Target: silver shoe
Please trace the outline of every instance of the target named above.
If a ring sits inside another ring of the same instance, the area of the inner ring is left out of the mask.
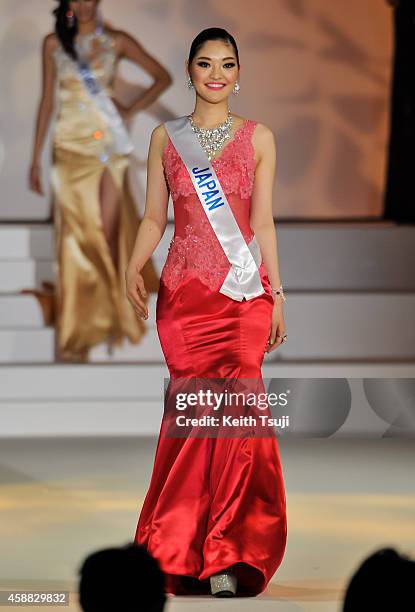
[[[228,568],[210,577],[210,581],[211,591],[212,595],[219,597],[231,597],[235,595],[237,586],[237,578]]]

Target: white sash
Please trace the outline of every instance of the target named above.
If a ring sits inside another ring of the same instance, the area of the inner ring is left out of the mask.
[[[248,246],[243,236],[218,179],[215,171],[191,126],[188,117],[184,116],[164,123],[165,127],[174,146],[181,158],[188,172],[200,201],[210,223],[231,265],[231,268],[222,285],[219,292],[237,301],[248,300],[265,293],[258,268],[262,260],[260,248],[254,235]]]
[[[134,148],[119,112],[111,99],[102,88],[93,74],[89,64],[83,60],[79,62],[75,62],[77,75],[84,85],[86,90],[94,104],[96,109],[101,113],[113,135],[113,146],[114,150],[117,154],[126,155],[131,153]]]

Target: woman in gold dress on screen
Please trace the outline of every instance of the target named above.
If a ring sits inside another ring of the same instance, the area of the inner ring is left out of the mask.
[[[55,233],[55,252],[57,264],[56,286],[51,286],[54,296],[58,359],[66,361],[86,361],[90,347],[105,341],[109,347],[121,344],[125,338],[136,344],[146,332],[145,323],[137,318],[125,295],[124,274],[140,220],[129,191],[127,172],[132,145],[123,121],[151,104],[171,83],[170,75],[136,40],[123,31],[115,30],[102,22],[99,13],[99,0],[60,0],[54,12],[56,19],[55,32],[46,36],[43,43],[43,90],[38,112],[30,174],[30,188],[43,195],[39,162],[53,108],[54,86],[57,81],[59,108],[53,136],[53,160],[51,180],[54,198],[53,216]],[[122,57],[131,60],[154,78],[154,84],[127,108],[113,98],[113,84],[118,62]],[[151,259],[144,272],[151,292],[157,291],[159,281]]]

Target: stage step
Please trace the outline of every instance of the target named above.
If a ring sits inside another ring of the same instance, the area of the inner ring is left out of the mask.
[[[0,259],[11,260],[42,259],[49,259],[53,258],[53,226],[50,224],[0,224]]]
[[[413,314],[415,310],[415,293],[337,292],[303,292],[293,291],[286,295],[285,320],[289,340],[274,352],[265,355],[265,361],[337,359],[362,360],[415,360],[415,329],[413,323]],[[54,362],[53,340],[54,329],[43,326],[39,307],[34,296],[2,294],[0,298],[0,363]],[[157,296],[152,294],[149,301],[149,318],[146,322],[147,332],[139,344],[132,345],[125,339],[123,346],[114,348],[112,354],[108,353],[106,344],[102,343],[91,350],[90,356],[91,362],[162,362],[164,358],[161,349],[155,323],[156,303]]]
[[[23,289],[40,288],[42,281],[54,281],[54,263],[52,259],[38,260],[0,260],[0,289],[2,293],[16,293]]]
[[[158,435],[163,409],[164,384],[169,380],[168,369],[163,365],[104,364],[0,366],[0,412],[1,416],[0,437],[18,436],[111,436]],[[357,364],[324,362],[320,364],[267,364],[263,366],[263,379],[278,378],[290,379],[337,378],[347,379],[357,401],[362,403],[361,381],[356,379],[415,378],[415,361],[410,364]],[[372,435],[379,437],[387,428],[387,424],[360,405],[352,410],[355,417],[342,427],[341,436],[369,427]]]
[[[415,310],[415,277],[411,268],[415,253],[415,228],[390,224],[345,224],[299,224],[281,224],[278,228],[278,240],[283,280],[287,298],[285,316],[289,340],[282,347],[265,357],[265,363],[301,360],[374,360],[378,361],[411,360],[415,358],[415,336],[412,314]],[[0,230],[0,363],[45,363],[54,361],[53,330],[43,326],[41,311],[35,297],[18,294],[22,288],[39,287],[42,280],[52,280],[56,268],[53,258],[53,229],[50,224],[28,225],[2,224]],[[130,345],[127,341],[109,355],[105,343],[92,348],[90,360],[97,363],[110,362],[162,363],[164,359],[155,325],[156,294],[150,298],[146,335],[138,345]],[[161,270],[174,227],[170,223],[154,256],[157,269]]]
[[[31,295],[11,294],[0,294],[0,329],[20,329],[24,328],[31,329],[38,329],[44,327],[44,323],[41,306],[35,297]]]
[[[37,329],[9,329],[11,330],[0,329],[0,363],[50,363],[54,361],[54,329],[45,327]]]
[[[412,263],[415,259],[415,226],[397,226],[392,223],[281,223],[277,224],[277,235],[281,277],[285,288],[289,290],[379,290],[383,291],[415,290],[415,277]],[[51,225],[24,225],[2,224],[0,228],[0,290],[5,291],[19,291],[22,287],[39,286],[42,280],[51,280],[53,276],[53,230]],[[169,223],[153,258],[157,269],[161,271],[173,233],[173,224]]]

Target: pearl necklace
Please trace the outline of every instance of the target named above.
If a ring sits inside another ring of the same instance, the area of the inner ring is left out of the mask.
[[[201,145],[208,157],[209,161],[211,160],[215,153],[217,151],[222,148],[224,142],[230,138],[230,133],[233,122],[233,118],[229,109],[228,111],[228,117],[226,121],[214,128],[203,128],[199,127],[194,123],[193,114],[188,116],[192,129],[195,133]]]

